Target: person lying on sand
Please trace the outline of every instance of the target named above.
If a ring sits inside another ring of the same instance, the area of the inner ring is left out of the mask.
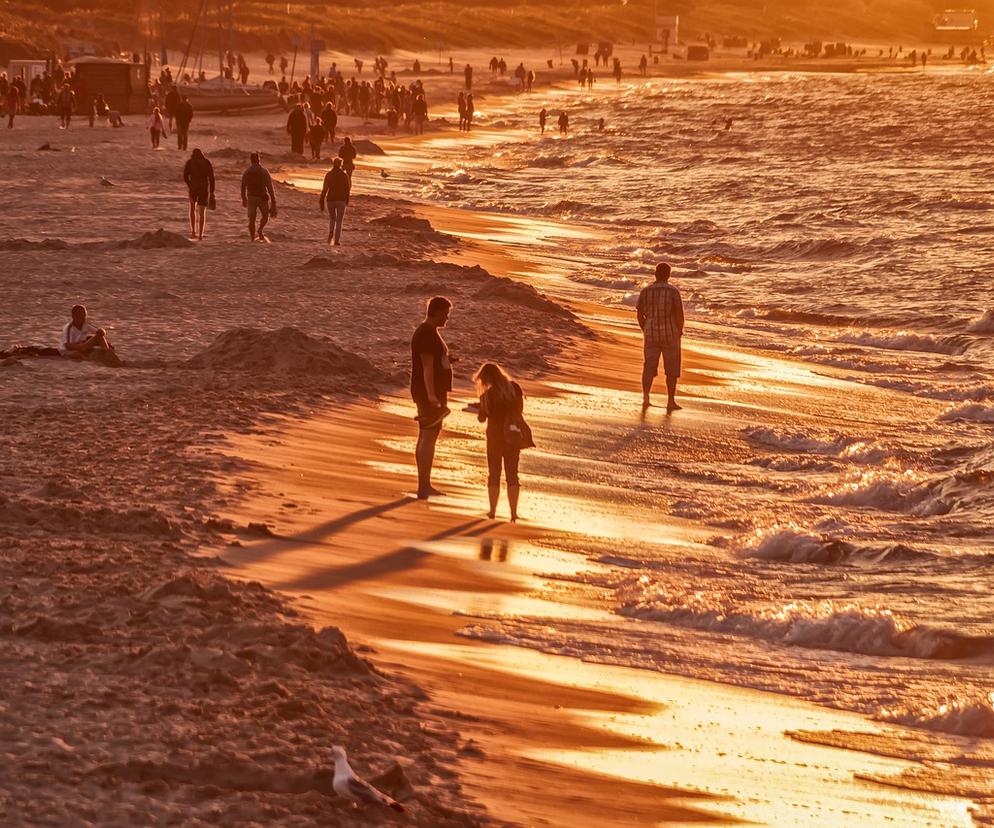
[[[74,305],[71,312],[71,321],[64,326],[59,350],[64,357],[72,359],[94,359],[111,367],[120,367],[122,363],[102,328],[98,328],[88,320],[86,307],[82,305]]]

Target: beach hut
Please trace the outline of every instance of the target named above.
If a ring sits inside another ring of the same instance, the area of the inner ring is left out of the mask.
[[[147,93],[146,68],[144,64],[113,58],[86,57],[77,58],[71,62],[76,78],[77,93],[87,104],[98,95],[102,95],[112,109],[118,110],[123,114],[143,114],[146,109]]]

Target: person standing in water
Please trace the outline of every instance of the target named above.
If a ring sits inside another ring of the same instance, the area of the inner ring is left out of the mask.
[[[472,93],[466,95],[465,112],[465,127],[466,131],[470,131],[471,129],[473,119],[475,115],[475,106],[474,97]]]
[[[543,107],[539,113],[539,119],[540,131],[542,135],[544,135],[547,119],[547,110]]]
[[[486,423],[486,448],[488,471],[489,518],[494,520],[500,495],[502,466],[506,480],[511,522],[517,522],[520,485],[518,472],[521,449],[532,443],[521,428],[524,399],[521,387],[496,363],[488,362],[481,366],[474,377],[479,397],[478,420]]]
[[[440,295],[428,300],[425,321],[418,326],[411,340],[412,365],[410,391],[418,411],[416,419],[419,426],[415,455],[418,474],[418,500],[444,494],[432,486],[431,477],[436,446],[444,418],[450,413],[447,404],[447,395],[452,387],[452,362],[447,347],[438,330],[447,324],[452,306],[451,301]]]
[[[331,170],[326,174],[319,202],[319,209],[323,212],[327,201],[329,216],[329,226],[328,243],[339,247],[345,212],[350,198],[351,178],[343,169],[343,163],[341,158],[335,158]]]
[[[261,163],[259,153],[252,153],[250,157],[250,166],[244,171],[241,182],[241,194],[243,206],[247,208],[249,233],[252,240],[267,241],[263,231],[270,217],[277,214],[276,200],[270,173]],[[260,214],[260,222],[256,231],[256,214]]]
[[[655,275],[655,283],[646,287],[640,292],[636,307],[638,323],[644,334],[644,360],[642,378],[643,410],[651,405],[650,395],[653,382],[658,373],[660,356],[663,360],[668,396],[667,413],[682,409],[675,401],[677,383],[681,370],[681,342],[685,319],[680,291],[669,283],[671,268],[667,262],[657,264]]]
[[[559,114],[558,123],[561,136],[567,136],[569,129],[569,119],[568,115],[564,110]]]
[[[195,148],[184,168],[184,180],[188,188],[189,205],[190,239],[203,239],[206,222],[206,212],[209,206],[212,210],[215,200],[215,178],[212,164],[203,154],[199,148]]]

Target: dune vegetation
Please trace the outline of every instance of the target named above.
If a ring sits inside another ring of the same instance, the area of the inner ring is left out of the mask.
[[[525,47],[567,45],[578,41],[601,40],[646,42],[651,37],[653,13],[680,15],[684,39],[695,39],[706,33],[743,36],[754,39],[778,36],[788,40],[833,39],[920,42],[932,39],[930,22],[935,12],[950,4],[937,0],[841,0],[830,5],[817,0],[594,0],[433,0],[393,3],[382,0],[314,0],[282,2],[267,0],[235,0],[229,14],[228,0],[171,0],[48,0],[43,5],[27,0],[0,1],[0,63],[11,57],[63,51],[86,44],[103,52],[143,49],[146,43],[155,51],[163,40],[169,49],[185,48],[199,10],[203,9],[193,50],[217,51],[220,1],[225,31],[230,17],[233,48],[239,51],[268,50],[287,52],[297,40],[306,40],[312,24],[329,49],[386,52],[396,49],[423,53],[479,46]],[[975,3],[982,20],[994,13],[994,0]]]

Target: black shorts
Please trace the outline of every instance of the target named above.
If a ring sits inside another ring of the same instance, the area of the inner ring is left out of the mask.
[[[190,200],[201,206],[208,206],[209,200],[209,190],[189,190],[189,196]]]

